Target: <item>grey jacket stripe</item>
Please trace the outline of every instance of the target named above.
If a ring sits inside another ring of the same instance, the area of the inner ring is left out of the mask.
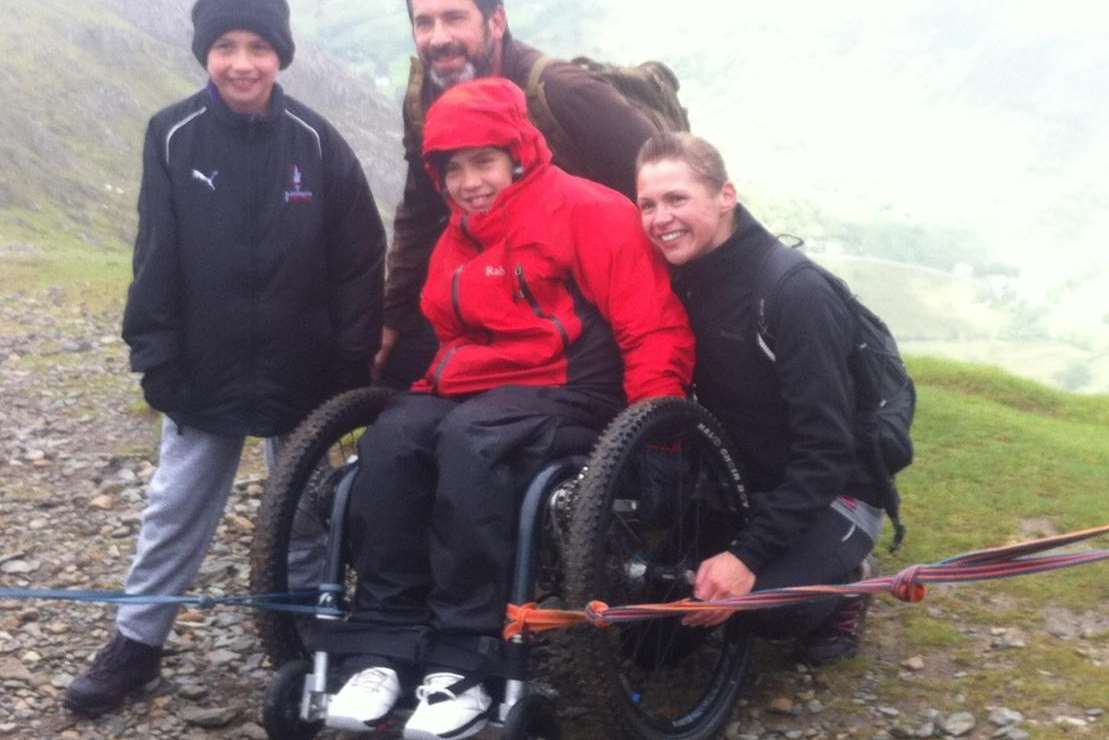
[[[285,114],[309,131],[315,139],[320,158],[323,159],[322,142],[318,131],[302,119],[286,109]]]
[[[170,143],[172,138],[176,133],[180,129],[196,118],[207,112],[206,106],[190,115],[171,127],[166,136],[165,141],[165,148],[166,162],[168,166],[170,155]]]

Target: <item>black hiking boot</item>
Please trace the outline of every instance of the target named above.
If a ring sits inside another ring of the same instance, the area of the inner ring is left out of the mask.
[[[94,717],[119,707],[129,695],[138,691],[159,677],[162,649],[129,639],[117,632],[110,643],[99,652],[88,671],[71,682],[65,691],[64,706],[70,711],[84,715]]]
[[[839,660],[855,657],[859,651],[865,627],[866,615],[872,600],[872,595],[846,596],[826,621],[805,637],[801,650],[801,656],[804,661],[812,665],[823,665]],[[865,580],[879,575],[878,561],[873,555],[868,555],[854,573],[853,581]]]

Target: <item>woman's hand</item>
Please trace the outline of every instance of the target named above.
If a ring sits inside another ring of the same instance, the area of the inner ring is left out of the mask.
[[[702,562],[696,575],[694,586],[694,597],[704,601],[738,597],[748,594],[754,586],[756,577],[739,558],[729,552],[723,552]],[[714,627],[726,621],[735,611],[706,611],[688,615],[681,621],[685,626]]]

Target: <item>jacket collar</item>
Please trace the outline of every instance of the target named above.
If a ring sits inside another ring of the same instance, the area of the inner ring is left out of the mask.
[[[275,83],[272,94],[269,109],[265,114],[244,114],[236,112],[229,108],[220,95],[217,88],[213,82],[209,80],[206,88],[212,109],[220,121],[235,127],[246,127],[253,124],[258,124],[269,126],[283,116],[286,108],[285,94],[280,84]]]
[[[736,229],[728,239],[708,254],[694,261],[673,269],[673,275],[676,282],[684,285],[722,280],[733,280],[736,274],[753,274],[758,270],[767,251],[777,239],[741,204],[737,204],[735,211]]]
[[[528,45],[515,39],[507,30],[503,38],[501,69],[501,76],[512,80],[519,86],[526,89],[527,83],[533,66],[541,55],[539,51]]]

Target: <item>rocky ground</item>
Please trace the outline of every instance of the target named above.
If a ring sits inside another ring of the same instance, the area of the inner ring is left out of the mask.
[[[117,589],[128,565],[144,499],[144,486],[154,470],[158,420],[140,404],[136,380],[127,372],[125,348],[118,338],[118,314],[94,315],[68,305],[64,292],[0,297],[0,587]],[[258,708],[272,671],[260,651],[249,613],[228,609],[184,612],[178,621],[159,685],[122,711],[91,722],[69,715],[60,707],[63,689],[111,634],[111,608],[57,601],[0,601],[0,738],[264,738]],[[762,646],[757,653],[758,673],[747,688],[727,737],[756,739],[932,737],[1003,738],[1053,737],[1061,730],[1083,737],[1109,737],[1103,706],[1063,706],[1022,714],[1022,707],[977,703],[959,692],[960,668],[938,649],[914,656],[898,639],[900,610],[909,608],[881,599],[873,612],[865,656],[845,668],[815,673],[788,660],[788,646]],[[247,554],[264,473],[257,446],[250,448],[226,518],[195,590],[215,594],[246,592],[248,579]],[[1056,637],[1070,639],[1098,665],[1106,666],[1106,615],[1054,615]],[[1024,636],[1003,626],[968,625],[963,630],[982,643],[982,661],[1004,672],[1010,652],[1022,649]],[[598,737],[587,716],[565,704],[568,737]],[[951,683],[944,694],[918,689],[939,677]]]

